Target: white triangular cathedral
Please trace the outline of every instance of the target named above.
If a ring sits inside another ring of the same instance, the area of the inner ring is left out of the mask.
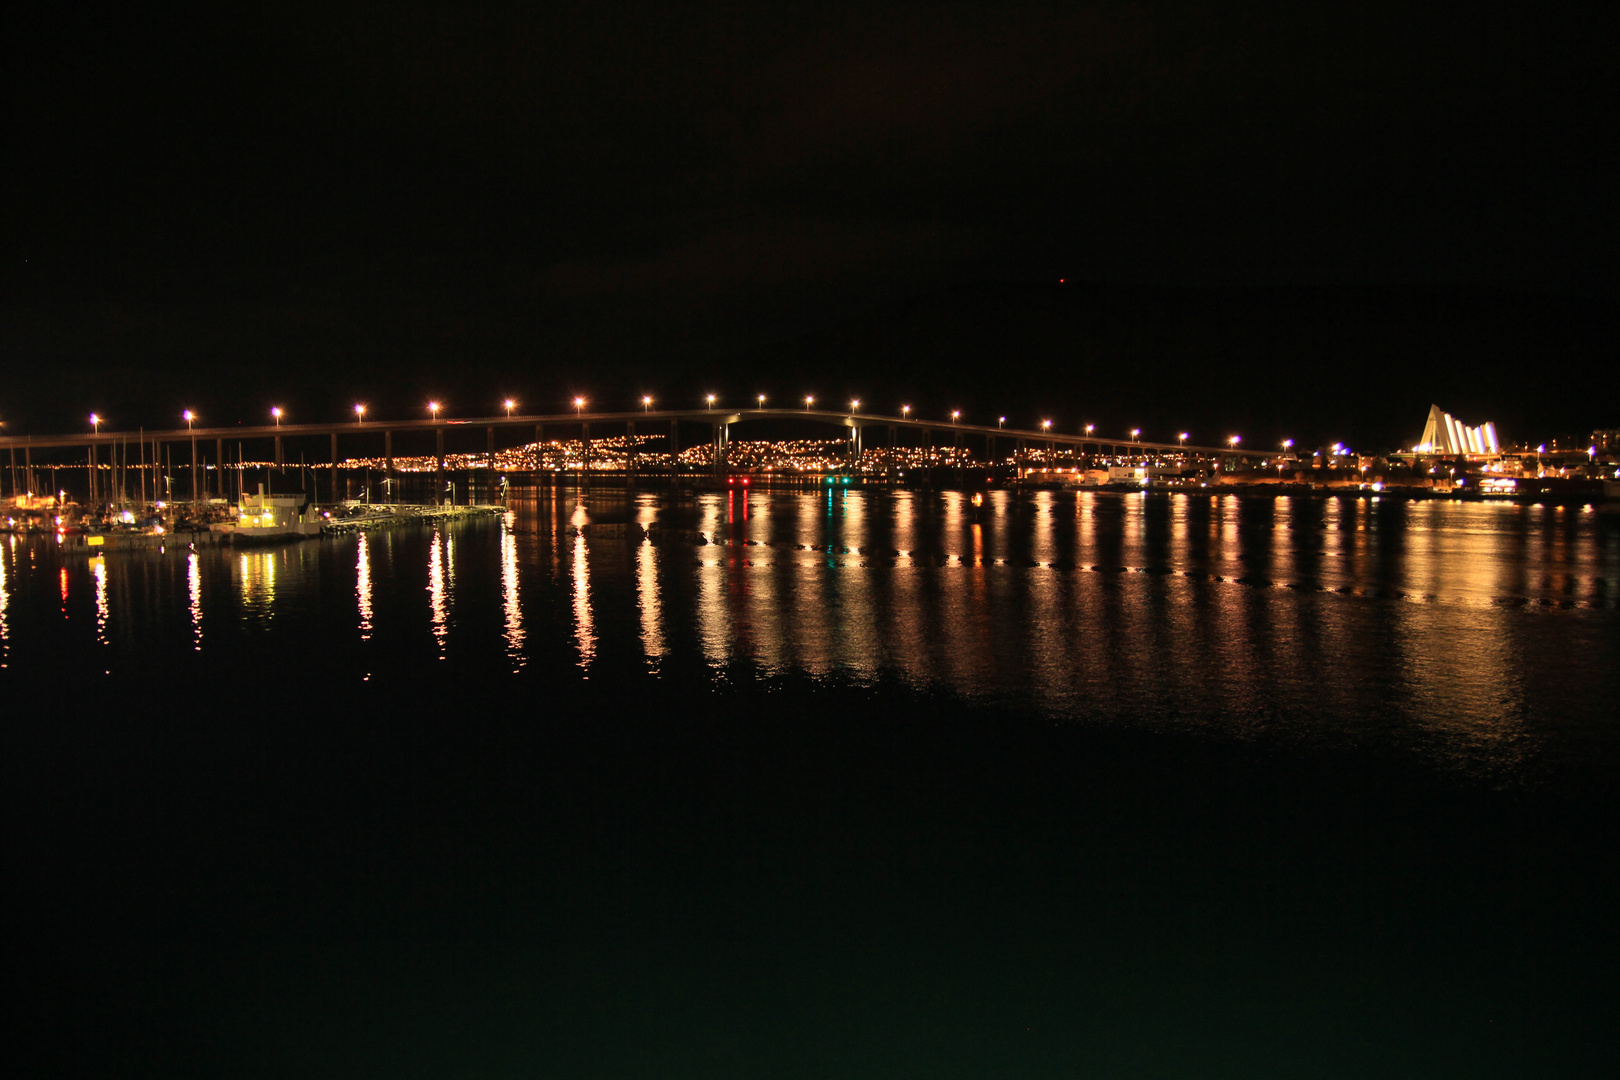
[[[1419,453],[1496,455],[1500,450],[1494,424],[1487,422],[1477,427],[1466,427],[1436,405],[1432,405],[1419,444],[1413,449]]]

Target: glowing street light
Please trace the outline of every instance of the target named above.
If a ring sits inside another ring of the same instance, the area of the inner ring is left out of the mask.
[[[715,394],[711,393],[705,396],[708,407],[712,410],[714,408],[717,398]]]
[[[507,417],[510,419],[515,403],[513,399],[507,398],[503,403]]]
[[[999,416],[998,419],[998,428],[1003,428],[1006,420],[1006,416]]]
[[[1086,424],[1084,427],[1084,432],[1086,435],[1090,435],[1094,432],[1095,424]]]
[[[363,417],[367,407],[363,404],[355,404],[354,409],[357,419],[357,425],[363,423]]]
[[[1049,432],[1052,424],[1051,419],[1043,419],[1041,422],[1042,429]]]
[[[576,397],[573,402],[577,415],[582,415],[583,408],[586,403],[585,397]]]
[[[850,403],[850,408],[851,414],[855,414],[858,410],[860,406],[860,401],[857,399],[852,399]]]
[[[1241,442],[1241,435],[1231,435],[1228,440],[1230,446],[1234,448]]]
[[[1186,441],[1189,436],[1189,432],[1182,432],[1178,434],[1178,442],[1183,446],[1185,445]]]
[[[1285,451],[1291,449],[1294,445],[1294,440],[1290,439],[1286,439],[1282,441],[1281,446]]]
[[[909,403],[901,406],[902,418],[905,419],[909,419],[909,413],[911,410]]]
[[[184,411],[182,415],[188,426],[188,430],[192,430],[195,417],[192,411],[188,409]]]
[[[1140,429],[1138,428],[1132,428],[1130,431],[1130,435],[1133,441],[1139,441]]]
[[[650,395],[643,395],[642,401],[644,412],[650,412],[650,407],[653,400]]]
[[[436,420],[441,406],[437,401],[431,401],[427,404],[433,419]]]
[[[757,396],[758,406],[763,410],[768,396],[762,393]]]
[[[96,414],[92,413],[89,418],[93,429],[93,434],[99,434],[99,423],[101,422],[101,418]]]
[[[279,407],[272,407],[271,412],[275,426],[279,427],[280,421],[284,411]]]
[[[952,424],[957,423],[961,414],[959,410],[953,410],[951,413]]]
[[[805,402],[805,408],[808,413],[814,400],[813,396],[807,395],[804,400]]]

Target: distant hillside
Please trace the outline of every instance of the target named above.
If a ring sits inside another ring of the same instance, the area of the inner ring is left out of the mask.
[[[1162,438],[1189,427],[1208,440],[1233,430],[1257,438],[1346,439],[1373,446],[1415,439],[1431,402],[1473,423],[1493,418],[1508,438],[1620,424],[1620,396],[1614,378],[1615,311],[1598,303],[1547,297],[1406,291],[1153,289],[1084,285],[996,285],[951,289],[869,312],[843,325],[753,351],[739,366],[820,386],[830,395],[858,393],[884,405],[901,397],[936,414],[958,406],[978,420],[1008,412],[1025,425],[1048,415],[1069,431],[1088,421],[1105,430],[1147,429]]]

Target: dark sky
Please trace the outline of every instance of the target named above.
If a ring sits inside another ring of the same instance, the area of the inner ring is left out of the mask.
[[[1532,294],[1610,312],[1617,294],[1613,252],[1614,28],[1547,4],[876,3],[849,4],[366,5],[40,5],[7,19],[3,343],[7,368],[34,373],[14,392],[38,401],[64,364],[88,371],[115,396],[144,391],[161,412],[165,381],[234,366],[234,382],[198,393],[301,394],[310,401],[459,391],[469,413],[513,387],[547,404],[583,387],[602,399],[723,381],[788,341],[942,290],[1077,281],[1144,287],[1386,289],[1476,295]],[[0,409],[29,415],[28,399]]]

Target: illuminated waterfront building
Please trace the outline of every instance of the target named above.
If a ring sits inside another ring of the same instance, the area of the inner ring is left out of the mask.
[[[1415,452],[1451,455],[1497,455],[1500,449],[1494,424],[1488,421],[1477,427],[1466,427],[1436,405],[1432,405],[1419,444],[1413,448]]]

